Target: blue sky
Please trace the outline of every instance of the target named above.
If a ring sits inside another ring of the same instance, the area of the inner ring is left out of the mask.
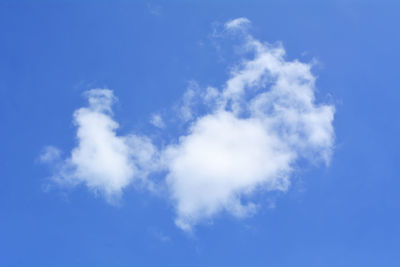
[[[399,34],[398,2],[390,1],[204,1],[112,1],[3,1],[0,5],[0,101],[1,140],[0,233],[0,266],[399,266],[400,228],[398,152],[400,131],[397,107],[400,97],[398,88]]]

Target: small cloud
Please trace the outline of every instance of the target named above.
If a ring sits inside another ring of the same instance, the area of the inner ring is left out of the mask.
[[[244,29],[248,27],[251,23],[247,18],[242,17],[240,18],[236,18],[238,19],[231,20],[225,23],[225,27],[227,30]]]
[[[57,148],[52,146],[46,146],[43,150],[39,157],[39,161],[43,163],[50,163],[59,160],[61,155],[61,151]]]
[[[160,116],[162,115],[157,114],[153,114],[151,118],[150,123],[154,126],[158,128],[165,128],[165,124],[162,117]]]
[[[88,98],[89,106],[80,108],[74,112],[74,123],[77,128],[77,146],[73,148],[68,158],[64,159],[60,159],[60,153],[58,149],[50,146],[45,148],[44,152],[40,157],[42,162],[53,164],[56,159],[60,160],[54,166],[56,170],[53,176],[53,181],[61,185],[72,185],[85,184],[93,193],[102,193],[111,204],[116,202],[124,189],[135,180],[145,181],[148,170],[157,161],[155,158],[156,150],[149,138],[137,136],[133,134],[123,136],[117,135],[116,131],[119,125],[112,117],[112,105],[116,100],[112,90],[106,89],[92,89],[84,93],[84,96]]]
[[[153,230],[151,231],[153,236],[158,240],[164,243],[171,242],[171,238],[169,236],[158,230]]]

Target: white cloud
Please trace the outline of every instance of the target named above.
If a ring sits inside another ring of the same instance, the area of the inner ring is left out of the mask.
[[[246,18],[242,17],[241,18],[237,18],[229,21],[225,23],[225,28],[228,30],[240,29],[244,29],[246,27],[250,25],[250,21]]]
[[[150,163],[155,155],[155,149],[147,137],[140,137],[133,135],[119,136],[115,133],[119,125],[113,120],[111,107],[115,100],[112,91],[107,89],[95,89],[85,92],[90,106],[78,109],[74,113],[74,123],[77,128],[77,138],[78,144],[71,152],[71,156],[61,162],[60,166],[54,176],[54,180],[61,184],[70,184],[74,185],[83,183],[91,190],[104,194],[107,200],[111,202],[117,199],[120,195],[123,189],[131,183],[133,179],[144,178],[151,165]],[[44,157],[49,154],[48,150]]]
[[[267,130],[260,119],[239,119],[233,113],[221,110],[201,118],[193,124],[189,135],[181,138],[179,144],[169,147],[166,152],[169,172],[167,182],[171,189],[172,196],[176,201],[177,215],[177,225],[185,229],[189,229],[191,225],[208,218],[224,209],[240,217],[252,212],[255,206],[252,202],[244,206],[239,199],[241,195],[250,194],[259,185],[266,189],[286,190],[289,184],[288,174],[291,169],[290,163],[296,155],[282,141]]]
[[[212,90],[212,94],[208,93],[198,95],[200,99],[212,98],[214,105],[208,114],[195,118],[186,136],[180,137],[178,143],[169,146],[164,153],[164,161],[168,170],[167,181],[176,209],[176,224],[184,230],[190,230],[195,224],[212,218],[221,211],[226,211],[240,218],[254,212],[257,204],[243,201],[244,196],[249,196],[257,190],[273,190],[286,191],[290,183],[290,176],[297,159],[304,158],[314,161],[321,159],[328,163],[330,158],[334,137],[332,124],[334,113],[334,106],[317,104],[314,98],[315,78],[311,72],[311,64],[285,60],[285,52],[282,46],[262,43],[245,32],[243,49],[253,55],[252,59],[245,60],[231,72],[231,76],[221,91]],[[241,18],[227,23],[226,29],[237,28],[249,23],[248,19]],[[189,89],[192,100],[194,91]]]
[[[328,164],[330,159],[334,142],[334,130],[332,124],[335,110],[332,105],[315,103],[315,78],[311,71],[311,64],[286,60],[284,46],[263,43],[251,36],[246,30],[250,23],[245,17],[226,22],[225,29],[233,34],[238,33],[243,40],[242,50],[249,55],[231,70],[229,78],[220,89],[209,87],[202,89],[196,82],[191,82],[176,115],[185,122],[186,134],[177,138],[175,143],[167,144],[161,149],[156,148],[148,137],[133,135],[117,135],[118,124],[113,120],[112,105],[115,101],[112,90],[96,89],[86,92],[89,105],[74,112],[74,122],[77,127],[77,145],[66,159],[61,161],[54,176],[56,182],[75,185],[84,183],[91,190],[103,193],[109,202],[117,198],[126,187],[136,180],[154,186],[146,177],[152,172],[162,170],[166,172],[165,181],[176,211],[176,225],[182,229],[189,231],[197,224],[212,219],[221,212],[227,212],[237,217],[244,217],[254,213],[260,205],[250,200],[253,193],[263,191],[286,191],[290,185],[290,177],[298,159],[306,159],[313,162],[322,161]],[[59,150],[49,147],[45,151],[40,160],[48,162],[61,157]],[[157,127],[162,128],[166,125],[160,115],[154,114],[150,122]]]

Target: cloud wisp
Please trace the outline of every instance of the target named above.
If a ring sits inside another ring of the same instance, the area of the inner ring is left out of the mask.
[[[148,183],[147,174],[161,170],[166,173],[165,182],[176,212],[175,224],[183,230],[189,231],[197,224],[212,219],[221,212],[227,212],[239,218],[253,214],[260,205],[251,201],[252,193],[263,191],[286,191],[290,185],[290,179],[297,161],[301,159],[329,164],[334,143],[333,121],[335,109],[332,105],[317,103],[315,97],[315,77],[311,71],[312,65],[295,60],[286,60],[284,46],[261,42],[248,33],[250,22],[246,17],[226,22],[224,34],[240,36],[242,52],[246,56],[231,71],[229,77],[220,89],[209,87],[202,89],[196,84],[191,86],[183,97],[181,112],[178,116],[187,127],[185,133],[162,148],[156,148],[149,138],[135,135],[120,136],[115,133],[119,125],[113,120],[111,107],[115,99],[111,90],[97,89],[86,92],[90,106],[75,111],[74,120],[77,130],[78,145],[73,149],[69,158],[63,160],[55,176],[55,181],[72,184],[84,183],[92,190],[102,192],[109,200],[119,196],[124,188],[137,179]],[[151,123],[157,127],[164,128],[166,124],[159,115],[153,115]],[[56,149],[50,149],[42,158],[52,158],[60,154]],[[204,106],[201,114],[196,112],[199,104]]]

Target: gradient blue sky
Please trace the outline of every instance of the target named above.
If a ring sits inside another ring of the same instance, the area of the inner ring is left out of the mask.
[[[400,221],[399,138],[400,134],[398,104],[400,100],[398,65],[400,58],[399,3],[392,1],[106,1],[1,1],[0,6],[0,119],[2,127],[0,157],[0,266],[325,266],[400,266]],[[241,220],[222,213],[208,225],[199,225],[193,234],[186,233],[175,226],[173,206],[167,200],[130,187],[125,192],[118,206],[109,205],[101,196],[96,196],[83,186],[65,188],[48,185],[49,168],[39,163],[38,158],[45,145],[53,145],[68,153],[76,144],[72,113],[78,108],[87,104],[81,93],[92,88],[111,88],[119,99],[113,110],[122,133],[133,131],[149,133],[155,130],[148,122],[152,114],[170,108],[179,100],[191,81],[195,80],[202,86],[222,84],[227,78],[227,69],[235,59],[226,40],[219,44],[211,37],[214,27],[238,17],[246,17],[252,21],[251,32],[258,39],[272,43],[281,41],[287,52],[287,58],[308,62],[315,58],[319,63],[312,69],[317,78],[317,98],[323,102],[333,103],[336,108],[334,124],[336,139],[330,166],[306,164],[293,174],[291,188],[285,193],[274,193],[275,208],[268,208],[266,204],[253,216]]]

